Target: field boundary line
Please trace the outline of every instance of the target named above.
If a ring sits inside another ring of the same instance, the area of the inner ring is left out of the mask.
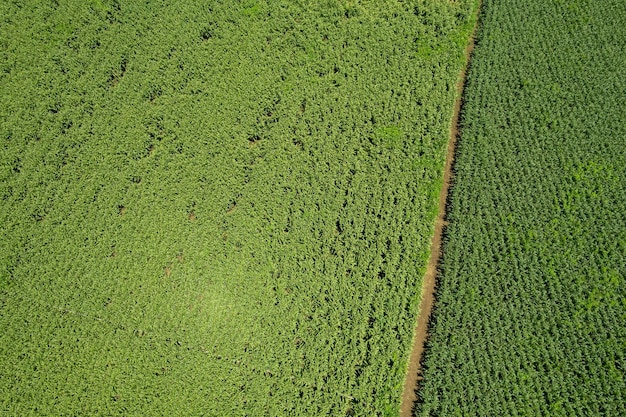
[[[417,392],[422,376],[422,362],[428,338],[429,323],[435,299],[436,278],[442,252],[442,236],[447,225],[446,216],[446,210],[449,198],[449,192],[453,176],[453,169],[456,152],[456,146],[460,130],[460,116],[462,108],[466,78],[475,44],[482,6],[482,0],[479,0],[475,12],[475,22],[464,51],[465,63],[461,70],[456,86],[456,95],[450,127],[449,141],[447,147],[442,188],[439,197],[438,209],[433,237],[432,237],[430,254],[422,285],[418,316],[413,335],[412,346],[400,404],[400,417],[412,417],[418,398]]]

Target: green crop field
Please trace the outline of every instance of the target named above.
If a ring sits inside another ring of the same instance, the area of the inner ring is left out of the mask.
[[[626,416],[626,98],[626,3],[620,0],[591,1],[489,0],[483,3],[478,39],[465,92],[458,152],[436,307],[417,416]]]
[[[397,416],[437,211],[458,78],[465,64],[464,50],[476,21],[477,0],[234,0],[230,1],[9,0],[0,2],[0,412],[8,416],[120,415],[125,416]],[[419,416],[531,416],[626,415],[626,27],[626,4],[619,0],[483,0],[476,44],[467,78],[434,310],[415,412]]]
[[[440,189],[457,79],[464,64],[463,52],[475,20],[473,0],[325,1],[248,0],[236,1],[9,0],[0,2],[0,402],[1,415],[245,416],[397,415]]]

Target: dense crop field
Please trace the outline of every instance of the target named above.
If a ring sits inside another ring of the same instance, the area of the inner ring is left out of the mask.
[[[480,30],[466,89],[460,139],[435,314],[427,358],[418,416],[557,416],[626,415],[626,106],[626,59],[626,3],[620,0],[593,1],[485,0]]]
[[[413,0],[409,1],[192,1],[35,0],[0,2],[0,393],[0,415],[208,415],[213,416],[396,415],[437,205],[457,77],[464,63],[463,50],[472,26],[474,1]]]

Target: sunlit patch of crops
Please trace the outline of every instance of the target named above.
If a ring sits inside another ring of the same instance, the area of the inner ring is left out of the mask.
[[[455,85],[463,60],[463,48],[472,25],[472,1],[215,1],[33,1],[0,3],[0,222],[0,410],[11,415],[392,415],[397,412],[440,186]]]
[[[484,1],[481,28],[465,92],[461,131],[438,293],[418,416],[470,415],[474,416],[535,415],[565,416],[592,415],[625,415],[626,318],[626,176],[624,59],[626,8],[622,1],[557,1]]]

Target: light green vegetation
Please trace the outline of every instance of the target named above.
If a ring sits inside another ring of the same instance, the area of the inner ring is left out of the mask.
[[[393,415],[397,413],[437,204],[457,78],[463,63],[463,49],[472,26],[472,1],[200,1],[4,1],[0,3],[0,374],[0,412],[9,415],[201,415],[216,416]]]
[[[465,92],[462,126],[437,303],[418,416],[626,416],[626,106],[626,59],[626,3],[618,0],[597,1],[485,0],[478,39]]]

